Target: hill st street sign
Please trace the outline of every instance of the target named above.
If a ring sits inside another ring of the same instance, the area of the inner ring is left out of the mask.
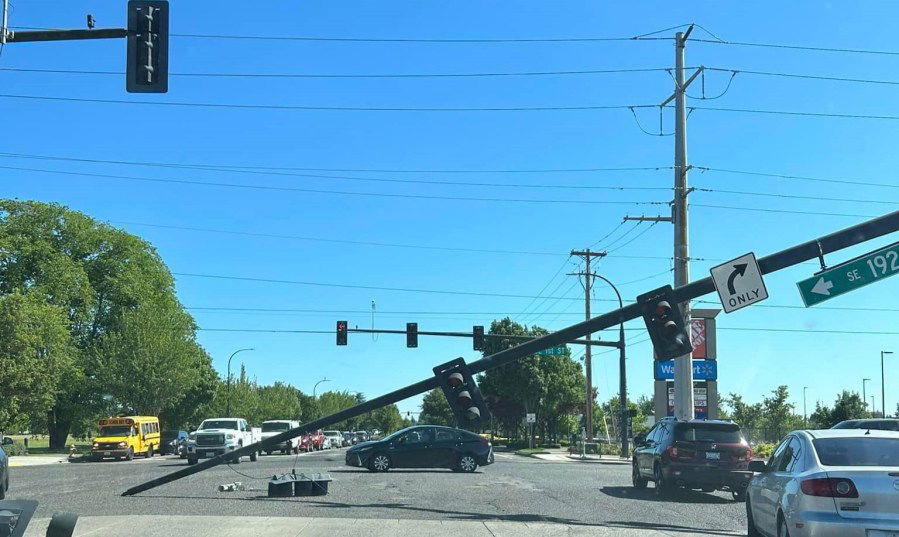
[[[729,313],[768,298],[767,291],[754,253],[751,252],[733,260],[709,269],[725,313]]]
[[[561,345],[541,350],[535,353],[540,356],[565,356],[567,348],[565,345]]]
[[[885,278],[899,273],[899,242],[878,250],[861,256],[825,270],[812,277],[797,283],[801,296],[806,307],[811,306]]]

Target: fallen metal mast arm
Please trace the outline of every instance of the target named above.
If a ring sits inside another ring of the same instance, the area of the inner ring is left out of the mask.
[[[122,493],[123,496],[129,496],[193,474],[234,458],[257,452],[284,441],[344,420],[425,392],[439,386],[436,377],[426,379],[345,410],[278,434],[265,440],[213,458],[135,486]],[[786,268],[899,230],[899,210],[885,215],[764,257],[759,260],[760,270],[765,274]],[[547,335],[499,352],[468,364],[472,375],[497,367],[503,366],[544,349],[574,340],[590,333],[614,326],[641,316],[640,307],[636,302],[619,309],[598,316]],[[674,289],[676,300],[680,302],[694,299],[714,291],[712,279],[708,277]]]
[[[127,36],[127,29],[117,29],[57,30],[21,31],[10,31],[7,38],[7,43],[73,40],[123,38]]]

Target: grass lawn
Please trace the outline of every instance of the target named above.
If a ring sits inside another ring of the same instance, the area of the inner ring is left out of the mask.
[[[549,454],[549,452],[542,448],[526,448],[515,451],[515,455],[526,456],[530,456],[540,454]]]
[[[79,453],[86,453],[90,451],[90,442],[73,438],[71,435],[67,438],[66,447],[61,450],[51,450],[49,447],[49,436],[46,435],[42,437],[33,438],[29,435],[7,435],[13,438],[15,443],[21,445],[24,443],[24,439],[28,437],[28,453],[33,455],[46,454],[69,454],[69,447],[74,443]]]

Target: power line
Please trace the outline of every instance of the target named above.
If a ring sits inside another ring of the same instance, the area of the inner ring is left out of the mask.
[[[885,115],[861,114],[853,114],[818,112],[779,110],[751,109],[747,108],[734,108],[694,106],[687,108],[691,112],[697,110],[706,111],[770,115],[779,115],[809,117],[819,117],[843,119],[856,119],[887,120],[892,121],[899,120],[899,116]]]
[[[110,160],[13,153],[6,153],[0,152],[0,157],[43,160],[142,166],[159,167],[167,167],[210,170],[233,169],[307,171],[334,172],[406,173],[547,173],[615,172],[620,171],[651,171],[672,170],[673,166],[610,167],[570,168],[503,169],[399,169],[369,168],[341,168],[250,166],[216,164],[212,165],[121,160]]]
[[[528,203],[549,204],[581,204],[592,205],[596,204],[607,205],[660,205],[666,202],[642,201],[596,200],[561,200],[475,197],[413,194],[384,193],[330,190],[275,186],[188,180],[165,178],[153,178],[55,170],[40,169],[6,166],[0,166],[1,169],[46,173],[120,180],[189,185],[270,191],[311,193],[370,197],[464,201]]]
[[[172,272],[173,276],[225,280],[296,285],[320,287],[354,289],[422,293],[450,295],[475,296],[529,299],[535,295],[506,294],[498,293],[475,292],[410,288],[388,287],[306,281],[248,277],[176,272]],[[581,300],[576,298],[550,296],[541,298],[564,300]]]
[[[657,108],[655,104],[633,105],[594,105],[560,106],[502,107],[373,107],[351,106],[323,106],[225,103],[158,101],[107,99],[7,94],[0,94],[0,98],[30,100],[107,104],[145,105],[149,106],[211,108],[224,109],[274,110],[319,111],[358,111],[381,112],[499,112],[522,111],[570,111],[615,110],[635,108]]]
[[[712,67],[705,67],[706,71],[729,72],[735,74],[744,74],[764,76],[803,79],[844,82],[851,83],[859,83],[881,85],[899,85],[899,81],[889,80],[866,79],[858,78],[817,75],[781,72],[760,71]]]
[[[336,73],[272,73],[170,72],[168,76],[175,77],[208,78],[259,78],[282,79],[391,79],[414,78],[477,78],[510,77],[553,76],[620,74],[655,72],[664,72],[669,68],[630,68],[626,69],[593,69],[571,70],[535,71],[429,73],[376,73],[372,74]],[[126,74],[122,71],[76,69],[56,69],[4,67],[0,71],[45,74],[64,74],[114,76],[121,76]]]
[[[785,194],[780,193],[725,190],[700,187],[694,187],[696,191],[712,193],[741,195],[779,198],[790,199],[797,199],[821,201],[829,201],[876,204],[881,204],[892,205],[899,204],[899,201],[849,198],[843,197],[834,197],[812,196]]]
[[[618,223],[619,224],[609,232],[594,243],[590,245],[590,248],[594,248],[616,232],[619,229],[624,225],[625,221],[624,219]]]
[[[567,265],[571,256],[569,254],[565,259],[550,279],[536,295],[540,297],[564,269]],[[533,298],[522,310],[526,312],[530,307],[538,298]]]
[[[663,271],[651,275],[636,279],[620,283],[619,286],[629,285],[645,281],[673,272],[673,268],[670,268]]]
[[[811,211],[805,211],[778,209],[731,206],[727,206],[691,203],[691,207],[697,207],[721,209],[746,211],[771,213],[792,214],[804,215],[825,216],[849,217],[868,218],[874,218],[874,215],[868,215]]]
[[[628,229],[614,240],[604,246],[604,249],[607,250],[612,246],[613,246],[619,242],[639,227],[640,223],[638,220],[633,226]],[[622,220],[622,226],[626,221],[627,220]]]
[[[693,166],[693,168],[704,172],[709,171],[724,173],[765,177],[793,180],[839,184],[848,184],[864,186],[886,187],[891,188],[899,188],[899,183],[890,184],[856,180],[842,179],[834,179],[804,176],[785,174],[771,173],[752,171],[729,169],[699,166]]]
[[[626,242],[620,245],[615,248],[607,251],[610,254],[621,249],[626,246],[634,242],[651,229],[659,222],[654,220],[649,226]]]
[[[866,49],[858,49],[827,47],[795,45],[758,42],[715,40],[691,38],[689,42],[707,43],[725,45],[770,48],[810,51],[831,52],[894,56],[899,55],[899,51],[874,50]]]

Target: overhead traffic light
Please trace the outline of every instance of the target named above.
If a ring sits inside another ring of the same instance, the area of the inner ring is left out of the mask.
[[[433,370],[455,416],[459,427],[473,426],[490,421],[490,413],[478,388],[463,358],[460,357],[444,364],[437,366]]]
[[[657,360],[667,360],[690,353],[693,351],[688,328],[679,308],[674,298],[672,286],[668,285],[637,297],[648,332],[653,344]]]
[[[160,0],[143,1],[129,0],[127,7],[127,24],[126,90],[130,93],[166,93],[168,80],[168,29],[169,7],[168,1]]]
[[[406,328],[407,343],[406,344],[408,348],[418,348],[418,327],[417,323],[407,323]]]
[[[473,326],[472,334],[473,338],[473,350],[477,351],[481,351],[485,350],[485,345],[484,326]]]
[[[336,344],[339,346],[343,346],[347,345],[348,334],[348,330],[347,321],[337,321],[336,330]]]

